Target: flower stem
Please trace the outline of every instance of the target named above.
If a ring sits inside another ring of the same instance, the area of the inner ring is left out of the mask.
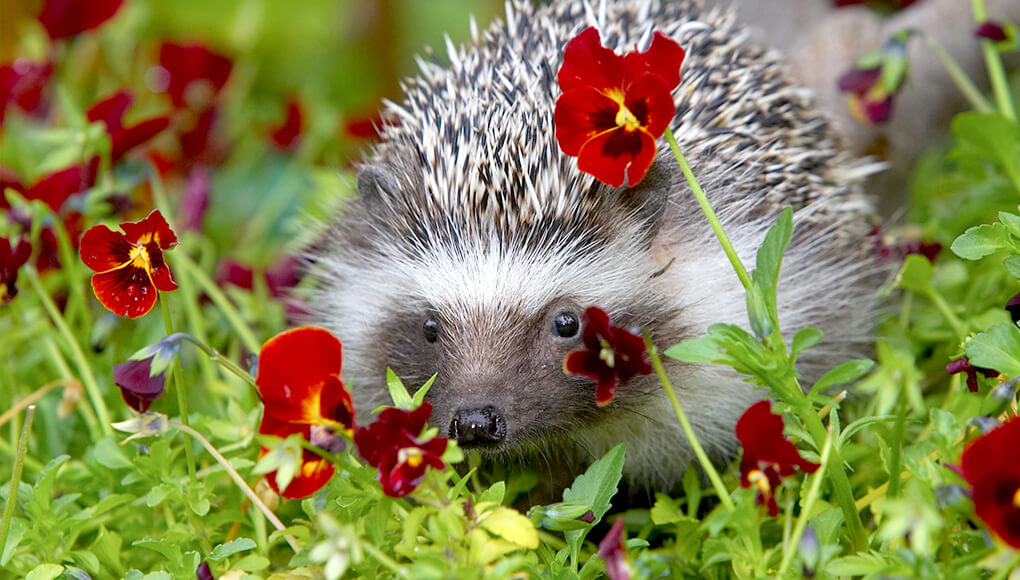
[[[968,333],[966,326],[963,323],[955,314],[950,306],[945,300],[933,287],[929,287],[924,293],[931,301],[936,308],[945,318],[956,334],[958,340],[963,341],[966,337]]]
[[[677,397],[659,356],[656,348],[647,332],[643,332],[644,340],[656,373],[665,390],[683,430],[700,464],[705,471],[722,504],[731,512],[735,509],[729,494],[718,473],[698,440],[688,419]]]
[[[65,339],[81,375],[81,379],[92,405],[95,410],[103,435],[113,434],[109,412],[90,365],[75,337],[68,326],[40,280],[34,267],[26,265],[23,270],[41,301],[51,320]]]
[[[819,496],[820,487],[824,476],[821,468],[814,476],[806,498],[803,504],[792,535],[788,541],[784,543],[784,550],[780,566],[776,574],[776,578],[782,578],[792,559],[795,552],[795,547],[799,544],[812,512],[815,503]],[[827,435],[821,454],[820,461],[823,467],[827,467],[832,447],[832,432],[830,428]]]
[[[181,421],[184,426],[189,426],[187,399],[180,377],[180,366],[176,357],[171,364],[170,371],[177,396]],[[159,298],[165,329],[168,336],[175,334],[174,327],[168,299],[165,292],[159,292]],[[189,477],[189,481],[193,486],[196,482],[194,454],[190,443],[184,446]]]
[[[26,453],[28,440],[31,432],[31,427],[36,407],[32,405],[27,408],[24,423],[19,441],[9,488],[2,518],[0,522],[0,556],[6,545],[14,510],[17,503],[18,490]]]
[[[409,578],[408,571],[370,542],[362,541],[361,546],[367,553],[392,572],[403,578]]]
[[[68,377],[73,377],[73,373],[50,335],[48,334],[43,337],[43,341],[47,351],[61,376]],[[98,441],[103,435],[93,409],[88,404],[76,405],[76,407],[83,418],[91,436],[93,441]]]
[[[665,133],[666,138],[686,180],[724,251],[745,290],[751,289],[751,279],[726,233],[723,229],[720,221],[711,206],[703,190],[698,183],[686,159],[680,149],[670,128],[667,127]]]
[[[211,360],[219,364],[255,389],[257,394],[257,386],[254,379],[249,372],[245,370],[228,358],[192,335],[185,333],[175,333],[175,336],[192,344],[198,348]]]
[[[264,514],[267,520],[278,530],[284,530],[286,527],[269,507],[265,505],[257,495],[234,468],[230,462],[200,433],[187,425],[171,422],[172,426],[190,435],[200,442],[203,446],[216,460],[224,469],[246,497]],[[285,537],[288,543],[295,552],[300,552],[300,547],[292,536],[286,535]]]
[[[924,38],[926,43],[939,60],[963,95],[977,112],[986,113],[992,112],[994,108],[959,65],[933,36],[925,34]]]
[[[992,41],[987,39],[981,39],[982,48],[997,105],[999,112],[1012,122],[1017,122],[1016,112],[1001,59]],[[975,22],[981,24],[987,20],[987,14],[983,0],[972,0],[972,10]]]

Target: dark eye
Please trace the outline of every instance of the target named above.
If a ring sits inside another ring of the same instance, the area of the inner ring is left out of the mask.
[[[425,338],[429,343],[433,343],[437,341],[439,332],[439,322],[431,317],[424,322],[423,329],[423,333]]]
[[[563,338],[571,338],[577,335],[580,325],[578,318],[574,313],[564,311],[559,313],[555,318],[553,322],[553,333],[557,336]]]

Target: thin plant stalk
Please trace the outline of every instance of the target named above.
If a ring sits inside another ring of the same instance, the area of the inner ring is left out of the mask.
[[[184,426],[189,426],[187,399],[180,377],[180,366],[176,356],[171,363],[169,371],[172,378],[177,397],[181,421]],[[168,299],[165,292],[160,292],[159,298],[165,329],[168,336],[174,334],[174,327]],[[189,479],[192,485],[196,484],[195,469],[195,457],[190,443],[184,446]]]
[[[281,531],[287,528],[270,508],[260,499],[227,459],[200,433],[187,425],[171,422],[172,426],[194,437],[216,460],[224,469],[246,497],[259,509],[276,529]],[[300,552],[300,547],[292,536],[285,535],[285,539],[295,552]]]
[[[656,373],[665,390],[683,430],[701,466],[705,471],[715,491],[724,507],[729,511],[733,511],[735,507],[730,498],[729,492],[723,483],[718,473],[698,440],[688,419],[677,397],[659,356],[656,348],[647,333],[643,333],[646,346]]]
[[[52,321],[66,341],[80,373],[82,382],[97,416],[103,435],[109,435],[113,433],[109,412],[91,367],[75,336],[67,325],[52,299],[41,282],[34,267],[27,265],[23,270],[26,275]]]
[[[36,406],[32,405],[26,409],[25,421],[22,429],[7,497],[2,518],[0,522],[0,557],[6,545],[14,510],[17,503],[18,490],[27,449],[28,440],[30,433]]]
[[[190,334],[184,333],[174,333],[174,337],[185,340],[198,348],[212,361],[217,363],[254,388],[258,389],[254,378],[250,373],[216,350]],[[171,336],[166,337],[171,339]]]
[[[799,544],[816,502],[820,495],[821,482],[824,478],[824,469],[819,469],[814,475],[804,503],[789,541],[784,543],[784,551],[780,566],[775,577],[781,578],[791,562],[796,551],[794,547]],[[827,466],[832,448],[833,433],[829,429],[820,457],[821,466]]]
[[[998,110],[1004,116],[1012,122],[1017,122],[1017,117],[1008,82],[1000,56],[993,43],[987,39],[981,39],[981,44]],[[979,24],[987,21],[987,14],[983,0],[971,0],[974,21]]]
[[[955,60],[933,36],[925,34],[924,39],[927,45],[939,60],[963,95],[976,111],[982,113],[990,113],[995,109]]]
[[[251,352],[258,352],[261,346],[254,334],[248,326],[242,319],[239,313],[230,301],[210,278],[187,256],[182,253],[175,256],[175,262],[186,270],[186,275],[191,277],[210,298],[215,305],[221,310],[237,333],[245,347]]]

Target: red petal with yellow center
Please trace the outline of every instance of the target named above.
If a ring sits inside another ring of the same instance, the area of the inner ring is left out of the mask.
[[[175,234],[159,210],[153,210],[147,217],[137,222],[130,222],[122,223],[121,227],[128,241],[133,244],[140,242],[146,243],[154,240],[160,249],[166,250],[178,244],[178,240]]]
[[[148,313],[154,306],[158,293],[149,276],[148,272],[143,268],[128,265],[123,267],[92,275],[91,283],[96,296],[106,308],[118,315],[136,318]]]
[[[624,59],[609,49],[602,46],[598,30],[592,26],[583,31],[568,43],[564,50],[563,63],[557,75],[557,80],[561,89],[564,93],[580,87],[591,87],[599,90],[622,89],[624,84]]]
[[[656,139],[663,134],[675,116],[675,106],[669,89],[657,75],[646,74],[633,82],[627,89],[625,96],[625,105],[639,122],[642,129],[650,134]]]
[[[285,498],[292,499],[300,499],[314,494],[327,484],[335,472],[335,466],[328,461],[305,449],[302,453],[302,462],[298,472],[283,491],[279,490],[276,480],[277,471],[273,471],[266,474],[266,481],[275,492]],[[265,455],[269,450],[263,449],[260,457]]]
[[[643,178],[655,157],[656,152],[655,137],[643,130],[630,131],[619,128],[604,132],[587,141],[578,153],[578,168],[610,186],[619,187],[625,183],[629,186],[634,186]]]
[[[279,334],[266,342],[260,352],[258,373],[256,381],[268,414],[272,415],[279,421],[303,423],[318,422],[322,420],[322,391],[327,387],[331,390],[344,389],[339,377],[342,364],[342,347],[340,341],[325,329],[314,327],[299,327]]]
[[[79,252],[82,259],[86,266],[97,272],[105,272],[122,266],[131,261],[131,252],[133,247],[123,234],[114,231],[104,225],[97,225],[86,231],[82,237]]]
[[[659,32],[655,32],[648,50],[639,53],[635,52],[624,55],[625,84],[629,84],[644,74],[650,73],[659,77],[666,86],[668,91],[672,91],[679,85],[681,77],[680,71],[685,55],[684,49],[675,41]]]
[[[616,117],[620,109],[620,104],[592,87],[581,87],[563,94],[556,102],[554,113],[555,134],[561,149],[566,155],[576,156],[584,145],[599,134],[617,127]]]
[[[145,250],[148,256],[151,269],[149,273],[154,286],[161,291],[169,291],[176,290],[178,287],[173,279],[169,266],[165,263],[163,253],[155,242],[151,242],[145,245]]]

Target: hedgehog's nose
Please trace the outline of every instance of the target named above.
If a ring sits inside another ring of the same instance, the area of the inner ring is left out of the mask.
[[[456,411],[450,425],[449,431],[451,437],[457,440],[458,444],[465,447],[478,446],[489,446],[497,444],[505,438],[506,432],[505,421],[502,416],[495,408],[489,406],[482,408],[462,408]]]

